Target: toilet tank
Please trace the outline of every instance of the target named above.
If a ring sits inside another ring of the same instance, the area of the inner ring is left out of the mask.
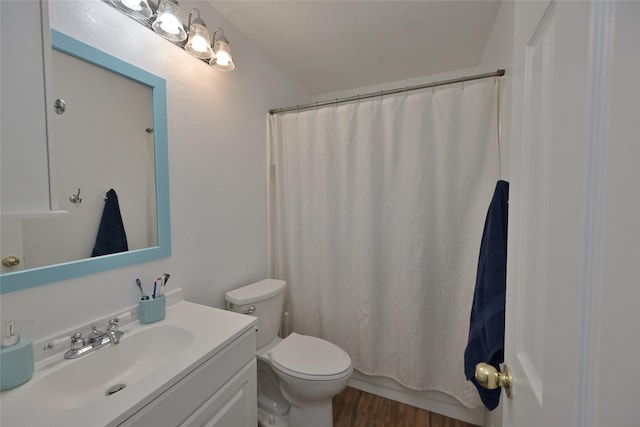
[[[271,279],[266,279],[261,281],[235,289],[226,293],[225,297],[228,310],[251,315],[257,317],[257,349],[267,344],[277,336],[280,326],[283,308],[284,292],[286,285],[286,281]]]

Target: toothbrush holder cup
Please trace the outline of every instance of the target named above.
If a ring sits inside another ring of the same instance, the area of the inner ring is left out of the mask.
[[[145,324],[156,322],[164,319],[166,312],[166,303],[165,296],[163,295],[153,299],[139,300],[138,315],[140,323]]]

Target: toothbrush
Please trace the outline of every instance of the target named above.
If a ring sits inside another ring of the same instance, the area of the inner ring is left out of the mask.
[[[137,278],[136,281],[136,283],[140,291],[141,295],[141,300],[147,300],[148,298],[149,297],[145,295],[143,290],[142,287],[141,282],[139,278]]]
[[[161,277],[157,277],[154,282],[154,299],[159,297],[163,295],[163,278]]]
[[[157,291],[156,296],[159,297],[163,295],[163,281],[162,277],[157,277],[155,281],[155,282],[157,286]]]

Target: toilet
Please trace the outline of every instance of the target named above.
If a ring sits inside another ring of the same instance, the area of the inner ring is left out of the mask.
[[[278,335],[281,320],[286,282],[279,280],[267,279],[230,291],[226,293],[227,309],[233,311],[257,317],[256,352],[257,360],[258,404],[258,419],[260,427],[333,427],[332,398],[345,388],[353,370],[350,357],[345,351],[336,345],[320,338],[294,333],[282,339]]]

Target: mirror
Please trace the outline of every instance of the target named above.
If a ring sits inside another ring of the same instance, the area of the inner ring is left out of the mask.
[[[135,91],[137,100],[143,102],[128,113],[125,108],[133,99],[117,107],[118,96],[112,97],[117,106],[109,107],[128,119],[130,123],[115,126],[112,119],[95,121],[93,125],[84,129],[78,124],[65,125],[60,123],[65,114],[55,118],[56,132],[56,163],[60,170],[56,171],[59,203],[69,214],[59,218],[35,219],[22,219],[24,245],[37,245],[39,252],[31,251],[30,261],[34,262],[24,270],[2,274],[0,278],[0,291],[4,293],[165,257],[171,255],[169,210],[168,157],[166,118],[166,85],[163,79],[56,31],[52,29],[53,66],[79,67],[77,76],[66,80],[76,80],[78,86],[87,76],[102,74],[103,82],[121,81],[125,92]],[[90,258],[105,203],[104,196],[111,188],[116,189],[129,246],[127,251]],[[134,143],[122,142],[127,138],[117,131],[131,123],[137,127]],[[79,243],[70,243],[74,225],[81,238]],[[96,102],[90,107],[74,105],[72,108],[95,112]],[[106,138],[105,142],[95,146],[96,133]],[[45,234],[52,240],[47,243],[38,240]],[[94,90],[89,93],[89,100],[98,93]],[[77,92],[87,94],[87,86]],[[95,81],[87,81],[88,85],[96,85]],[[108,103],[102,96],[100,104]],[[59,85],[59,75],[53,79]],[[58,96],[54,85],[54,100]],[[152,108],[145,108],[145,100]],[[89,72],[92,67],[98,73]],[[74,140],[72,145],[66,140]]]

